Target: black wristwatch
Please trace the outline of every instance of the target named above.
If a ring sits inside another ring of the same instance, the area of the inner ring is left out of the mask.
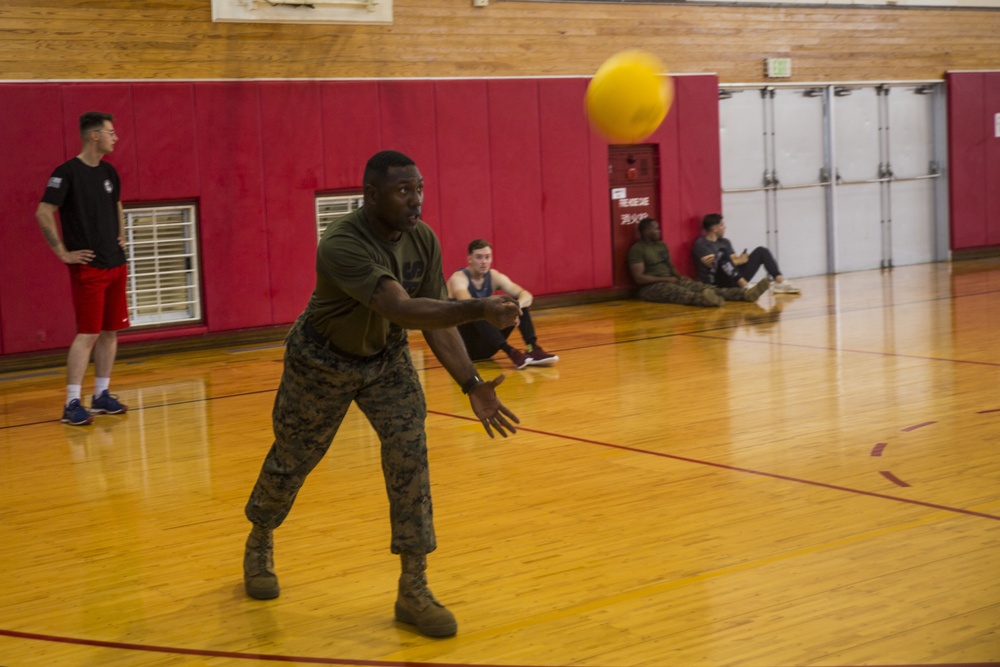
[[[462,384],[462,390],[463,394],[469,394],[474,388],[480,384],[484,383],[483,379],[477,372],[470,378]]]

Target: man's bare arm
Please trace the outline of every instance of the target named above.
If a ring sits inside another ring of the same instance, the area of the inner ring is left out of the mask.
[[[94,259],[95,253],[90,249],[71,251],[67,250],[59,234],[55,214],[58,209],[55,205],[42,202],[38,206],[35,216],[46,242],[59,259],[66,264],[86,264]]]
[[[447,301],[425,298],[411,298],[398,282],[389,278],[383,278],[375,290],[369,306],[385,318],[405,328],[427,330],[443,329],[476,320],[482,319],[501,329],[514,325],[521,311],[516,301],[508,296],[498,296],[460,301]]]

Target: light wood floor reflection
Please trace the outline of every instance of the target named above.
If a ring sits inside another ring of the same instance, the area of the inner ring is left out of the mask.
[[[62,368],[0,375],[0,541],[4,562],[0,617],[0,666],[196,665],[249,667],[277,664],[632,667],[674,665],[904,665],[1000,663],[1000,260],[979,260],[803,279],[801,297],[767,295],[757,304],[732,303],[714,310],[623,301],[538,311],[535,318],[542,345],[562,358],[555,367],[512,371],[504,358],[478,365],[485,376],[507,372],[500,394],[523,422],[515,437],[490,441],[472,417],[466,400],[415,333],[412,350],[429,398],[428,428],[439,548],[429,559],[431,588],[459,619],[459,635],[442,641],[425,638],[392,621],[398,562],[388,551],[388,522],[377,440],[355,407],[275,539],[282,596],[271,602],[250,601],[242,593],[241,558],[248,525],[241,511],[270,442],[270,409],[282,367],[280,344],[143,357],[118,363],[112,389],[133,409],[125,416],[98,416],[91,427],[68,427],[57,422],[64,381]]]

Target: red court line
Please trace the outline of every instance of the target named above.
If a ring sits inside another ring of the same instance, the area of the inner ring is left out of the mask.
[[[926,426],[932,425],[938,423],[934,421],[928,421],[901,429],[901,432],[906,432],[913,431]]]
[[[880,457],[888,443],[881,442],[883,443],[877,443],[872,450],[870,455],[874,457]]]
[[[904,487],[910,487],[911,485],[905,482],[900,479],[890,471],[880,471],[881,475],[893,483],[899,486]]]
[[[838,485],[736,466],[633,447],[572,436],[518,426],[517,430],[580,443],[593,445],[675,460],[710,467],[802,484],[913,505],[971,516],[1000,521],[1000,515],[995,515],[913,499],[846,487]],[[479,419],[450,413],[428,410],[430,414],[479,423]]]

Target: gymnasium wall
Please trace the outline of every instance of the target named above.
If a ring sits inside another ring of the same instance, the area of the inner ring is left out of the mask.
[[[45,244],[32,215],[53,168],[79,151],[78,115],[90,108],[112,112],[120,139],[110,160],[121,173],[124,203],[198,202],[205,325],[123,335],[122,341],[230,331],[292,322],[305,304],[314,285],[315,193],[359,189],[364,162],[384,147],[401,150],[415,159],[427,182],[424,217],[441,238],[446,273],[465,265],[467,243],[478,236],[494,242],[498,266],[537,295],[606,289],[614,284],[606,142],[591,131],[582,110],[587,78],[427,80],[0,83],[0,106],[12,131],[8,137],[9,159],[0,164],[0,248],[0,354],[11,354],[66,347],[75,334],[67,271]],[[676,77],[676,98],[666,122],[649,141],[660,144],[664,236],[684,270],[690,271],[688,247],[698,232],[698,216],[720,208],[717,79],[712,76]]]
[[[389,146],[412,152],[429,180],[427,218],[441,235],[448,270],[462,262],[468,237],[492,237],[501,263],[536,293],[549,294],[606,287],[611,283],[604,143],[588,131],[579,109],[585,80],[608,54],[625,47],[643,47],[660,55],[673,71],[703,75],[679,78],[678,100],[655,140],[660,145],[664,234],[683,270],[690,270],[687,250],[701,212],[720,209],[716,84],[762,82],[764,56],[791,56],[795,82],[941,79],[948,70],[996,69],[1000,11],[984,9],[765,6],[491,1],[486,8],[471,7],[471,0],[395,0],[393,25],[369,26],[212,23],[209,0],[137,3],[132,0],[6,0],[0,8],[0,109],[7,116],[10,148],[0,187],[0,355],[67,346],[73,331],[65,273],[41,241],[31,214],[54,164],[77,152],[76,116],[86,108],[113,110],[122,138],[113,160],[122,172],[127,201],[196,200],[200,210],[205,326],[126,335],[126,340],[233,330],[288,322],[300,310],[311,286],[314,193],[357,186],[361,165],[371,152]],[[995,144],[951,122],[952,241],[955,249],[997,244]],[[953,116],[966,117],[966,102],[996,105],[997,81],[983,74],[980,79],[954,80],[959,101],[949,105]]]
[[[762,82],[764,56],[792,57],[793,82],[941,79],[947,70],[997,69],[1000,10],[943,8],[874,8],[862,6],[718,5],[491,1],[487,7],[473,7],[471,0],[395,0],[392,25],[316,25],[212,23],[210,0],[139,2],[132,0],[4,0],[0,9],[0,78],[23,80],[65,79],[336,78],[465,77],[567,75],[590,75],[609,54],[626,47],[640,47],[656,52],[674,72],[715,73],[723,83]]]
[[[963,250],[1000,245],[1000,135],[1000,71],[987,72],[950,72],[947,77],[948,97],[949,188],[950,192],[951,250]]]

